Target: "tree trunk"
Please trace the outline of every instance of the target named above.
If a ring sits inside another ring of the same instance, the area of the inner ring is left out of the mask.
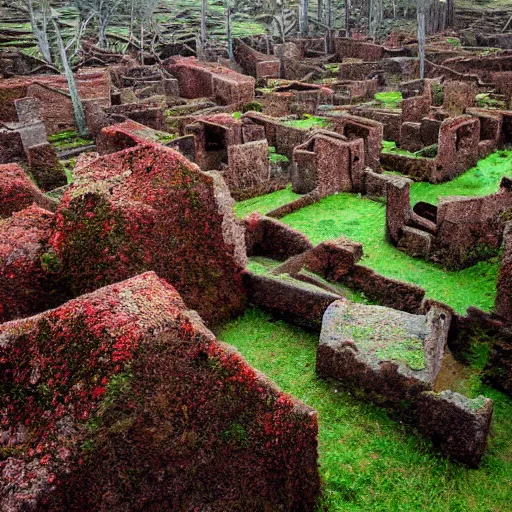
[[[417,0],[417,8],[418,38],[418,52],[420,67],[420,78],[423,79],[425,74],[425,10],[425,0]]]
[[[345,0],[345,35],[347,38],[350,37],[350,0]]]
[[[35,15],[34,8],[32,0],[28,0],[28,5],[30,21],[33,33],[37,40],[39,49],[45,61],[49,64],[53,64],[50,46],[48,39],[47,28],[47,14],[45,11],[45,5],[42,6],[43,26],[41,30],[39,27]]]
[[[231,9],[230,0],[226,0],[226,31],[227,35],[228,53],[230,61],[234,61],[233,46],[232,34],[231,19]]]
[[[57,23],[52,18],[52,22],[55,30],[58,48],[64,71],[67,81],[70,95],[73,107],[77,131],[80,136],[87,136],[88,132],[86,123],[84,110],[79,95],[74,76],[70,66],[63,41]]]
[[[300,32],[303,37],[307,37],[309,32],[308,12],[309,6],[309,0],[300,0],[301,22],[301,27]]]
[[[201,33],[200,38],[202,53],[204,58],[205,54],[207,38],[206,16],[207,14],[207,0],[201,0]]]

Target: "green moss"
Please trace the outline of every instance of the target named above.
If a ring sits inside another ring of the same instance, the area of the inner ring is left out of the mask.
[[[474,391],[494,400],[493,436],[489,439],[489,446],[480,470],[468,469],[436,455],[430,444],[404,425],[390,419],[383,408],[356,399],[353,395],[343,391],[338,384],[318,379],[315,370],[316,351],[318,336],[280,321],[257,309],[248,309],[244,316],[227,324],[218,335],[220,339],[236,347],[251,364],[264,373],[286,392],[300,399],[318,411],[320,469],[323,485],[323,500],[317,512],[373,511],[380,512],[501,512],[509,509],[511,495],[510,478],[512,471],[512,439],[510,435],[510,418],[512,414],[512,400],[491,388],[477,384]]]
[[[71,130],[68,130],[52,135],[48,137],[48,141],[54,146],[57,151],[63,151],[79,147],[86,146],[94,144],[94,140],[88,138],[86,139],[79,136],[75,131]]]
[[[451,181],[436,185],[425,182],[418,182],[413,184],[411,188],[411,203],[414,204],[419,201],[425,201],[437,205],[439,197],[446,196],[482,196],[491,194],[497,191],[501,180],[503,176],[512,176],[512,151],[503,151],[495,152],[478,162],[477,166],[469,170]]]
[[[476,106],[481,108],[496,109],[505,109],[505,102],[492,97],[489,93],[476,94]]]
[[[331,124],[329,120],[321,117],[304,114],[303,119],[295,120],[288,120],[283,122],[283,125],[286,126],[305,130],[314,129],[319,129],[321,128],[328,129]]]
[[[293,201],[301,197],[299,194],[296,194],[291,191],[291,187],[290,185],[284,189],[262,196],[253,198],[236,203],[234,210],[238,217],[242,218],[254,212],[265,214],[276,208],[277,208]]]
[[[462,314],[471,305],[489,311],[493,306],[495,297],[498,262],[496,258],[459,271],[447,271],[440,266],[420,259],[412,258],[385,241],[385,205],[347,193],[341,193],[326,198],[316,203],[291,214],[280,220],[305,234],[314,243],[343,236],[362,243],[365,254],[361,263],[388,277],[415,284],[424,288],[428,297],[445,302]]]
[[[284,163],[289,163],[289,158],[284,155],[283,155],[276,153],[276,149],[274,146],[270,146],[269,149],[269,156],[270,162],[271,164]]]
[[[387,361],[393,361],[406,366],[414,370],[421,370],[425,368],[423,341],[419,336],[410,334],[403,326],[392,322],[392,319],[386,319],[385,313],[369,313],[363,317],[359,313],[353,314],[349,305],[336,329],[343,339],[353,339],[362,353],[374,356],[380,360]]]
[[[386,108],[393,109],[400,108],[400,104],[403,98],[401,92],[397,91],[390,91],[384,92],[376,93],[374,97],[377,102],[381,108]]]

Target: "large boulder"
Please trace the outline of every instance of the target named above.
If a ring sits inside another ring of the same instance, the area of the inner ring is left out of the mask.
[[[243,310],[245,298],[242,281],[246,260],[243,230],[233,213],[233,201],[225,183],[217,173],[204,173],[177,152],[157,144],[143,144],[89,161],[80,168],[73,184],[64,195],[56,216],[56,228],[50,241],[62,265],[62,271],[70,286],[72,295],[76,296],[149,270],[154,271],[178,289],[188,306],[197,310],[207,323],[216,323]]]
[[[14,213],[21,210],[34,203],[45,209],[54,209],[55,205],[52,200],[46,197],[30,180],[28,176],[20,166],[15,164],[0,165],[0,218],[4,217],[8,217]]]
[[[319,487],[317,463],[317,416],[313,410],[276,389],[265,377],[251,368],[234,349],[217,341],[195,312],[188,310],[176,290],[150,272],[75,299],[54,310],[26,319],[0,325],[0,398],[2,454],[9,455],[0,461],[0,510],[7,511],[45,510],[54,512],[96,510],[115,512],[148,511],[228,511],[313,510]]]
[[[51,252],[47,252],[47,243],[51,233],[51,227],[54,214],[35,205],[33,205],[7,219],[0,219],[0,323],[10,320],[38,313],[56,305],[59,299],[58,294],[52,291],[56,284],[54,279],[55,263],[55,257]]]

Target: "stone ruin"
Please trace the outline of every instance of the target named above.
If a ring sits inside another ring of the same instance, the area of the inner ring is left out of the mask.
[[[50,509],[56,511],[89,510],[107,507],[112,511],[140,510],[140,506],[165,511],[169,506],[187,509],[236,510],[254,508],[260,510],[287,507],[296,510],[312,510],[319,487],[317,464],[317,420],[315,411],[284,394],[260,374],[251,368],[234,349],[217,341],[195,312],[188,309],[175,289],[151,272],[77,298],[54,310],[29,318],[6,323],[0,326],[2,395],[0,401],[3,419],[1,442],[14,456],[0,462],[0,509],[5,510]]]
[[[321,377],[333,379],[342,387],[394,410],[409,423],[414,424],[419,432],[430,438],[444,455],[473,467],[478,467],[486,447],[493,411],[493,401],[482,397],[471,399],[447,389],[439,389],[438,381],[453,330],[453,322],[460,324],[466,320],[459,318],[449,307],[425,299],[425,291],[418,287],[383,277],[358,263],[363,254],[362,245],[343,238],[322,243],[315,247],[302,235],[275,220],[254,214],[246,219],[248,255],[270,257],[284,262],[268,275],[264,276],[248,272],[245,278],[250,301],[293,323],[321,331],[317,357],[317,374]],[[341,283],[362,291],[385,306],[374,306],[348,302],[334,284]]]
[[[425,202],[419,202],[411,209],[410,202],[410,186],[412,182],[406,178],[397,177],[388,183],[386,209],[386,231],[388,240],[406,253],[441,263],[448,268],[459,269],[473,265],[479,260],[488,258],[498,253],[502,243],[506,217],[512,212],[512,181],[508,178],[503,178],[498,192],[485,197],[440,197],[438,207]]]
[[[492,400],[481,397],[473,400],[452,391],[433,393],[433,388],[441,367],[451,319],[450,313],[445,309],[434,306],[424,315],[414,315],[379,306],[372,306],[336,301],[325,312],[317,355],[317,374],[322,377],[335,379],[343,386],[357,393],[362,393],[374,400],[396,409],[406,408],[400,413],[412,416],[420,431],[432,438],[444,454],[477,468],[485,450],[491,423],[493,408]]]
[[[95,151],[78,157],[72,185],[45,195],[25,174],[25,166],[45,192],[67,181],[46,182],[37,166],[59,161],[46,136],[75,126],[64,77],[48,76],[5,80],[0,86],[0,156],[0,296],[0,331],[4,421],[0,441],[11,457],[1,461],[0,509],[94,510],[102,501],[109,510],[164,509],[170,507],[207,510],[313,510],[319,488],[316,413],[280,391],[207,330],[242,312],[249,302],[293,323],[321,332],[317,356],[317,373],[362,396],[384,404],[434,442],[443,454],[475,468],[480,463],[490,430],[493,402],[482,397],[473,400],[438,385],[447,351],[462,353],[472,335],[482,328],[494,340],[485,372],[492,384],[510,394],[512,388],[510,292],[510,179],[504,178],[498,193],[476,198],[442,198],[437,206],[421,202],[410,208],[410,180],[381,172],[390,169],[417,180],[436,183],[454,178],[493,151],[512,142],[512,113],[475,105],[476,94],[484,92],[501,101],[509,101],[509,55],[461,58],[461,51],[431,45],[427,50],[427,80],[419,80],[414,44],[379,44],[367,39],[296,39],[284,44],[235,42],[235,57],[248,77],[220,64],[172,55],[160,65],[141,66],[127,60],[110,68],[79,73],[78,82]],[[422,287],[385,277],[362,264],[363,246],[344,238],[314,244],[275,219],[340,191],[386,199],[387,238],[402,251],[457,269],[502,252],[495,311],[487,314],[471,307],[464,316],[428,299]],[[262,216],[255,214],[237,222],[232,202],[286,187],[302,196]],[[399,108],[383,108],[373,101],[374,93],[394,87],[403,94]],[[258,274],[247,270],[247,258],[260,256],[279,262],[270,273]],[[350,303],[341,287],[360,292],[380,306]],[[271,150],[292,164],[271,164]],[[401,153],[386,150],[383,140],[395,142]]]
[[[41,103],[37,98],[26,97],[13,100],[16,111],[16,121],[2,123],[0,120],[0,164],[7,164],[15,162],[25,162],[40,188],[47,191],[66,184],[67,179],[58,159],[54,147],[48,143],[45,125],[41,118]]]

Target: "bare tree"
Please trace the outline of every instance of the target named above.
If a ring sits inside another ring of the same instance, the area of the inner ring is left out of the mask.
[[[68,87],[73,107],[76,127],[79,134],[83,136],[87,135],[88,133],[83,106],[79,96],[77,85],[69,62],[65,46],[61,36],[59,28],[56,21],[52,18],[51,20],[55,31],[58,49],[62,66],[68,83]]]
[[[98,45],[102,48],[106,48],[107,44],[107,39],[106,32],[108,28],[116,18],[120,15],[122,7],[123,7],[122,0],[74,0],[74,3],[79,13],[82,18],[88,18],[92,16],[96,20],[98,31]]]
[[[226,31],[228,47],[228,52],[229,58],[232,62],[234,60],[233,49],[232,29],[231,22],[231,0],[225,0],[226,8]]]
[[[207,9],[207,0],[201,0],[201,16],[200,39],[200,44],[203,56],[205,55],[206,46],[207,40],[207,27],[206,23]]]
[[[49,64],[53,64],[53,61],[51,53],[51,47],[48,36],[48,27],[51,17],[51,8],[48,0],[40,0],[37,5],[33,0],[27,0],[26,6],[28,9],[32,31],[38,43],[39,50],[45,61]]]
[[[425,18],[425,0],[417,0],[417,20],[418,30],[417,34],[418,38],[418,51],[420,66],[420,78],[423,79],[425,70],[425,26],[426,25]]]
[[[307,36],[309,33],[309,21],[308,14],[309,4],[309,0],[300,0],[300,31],[302,36]]]

